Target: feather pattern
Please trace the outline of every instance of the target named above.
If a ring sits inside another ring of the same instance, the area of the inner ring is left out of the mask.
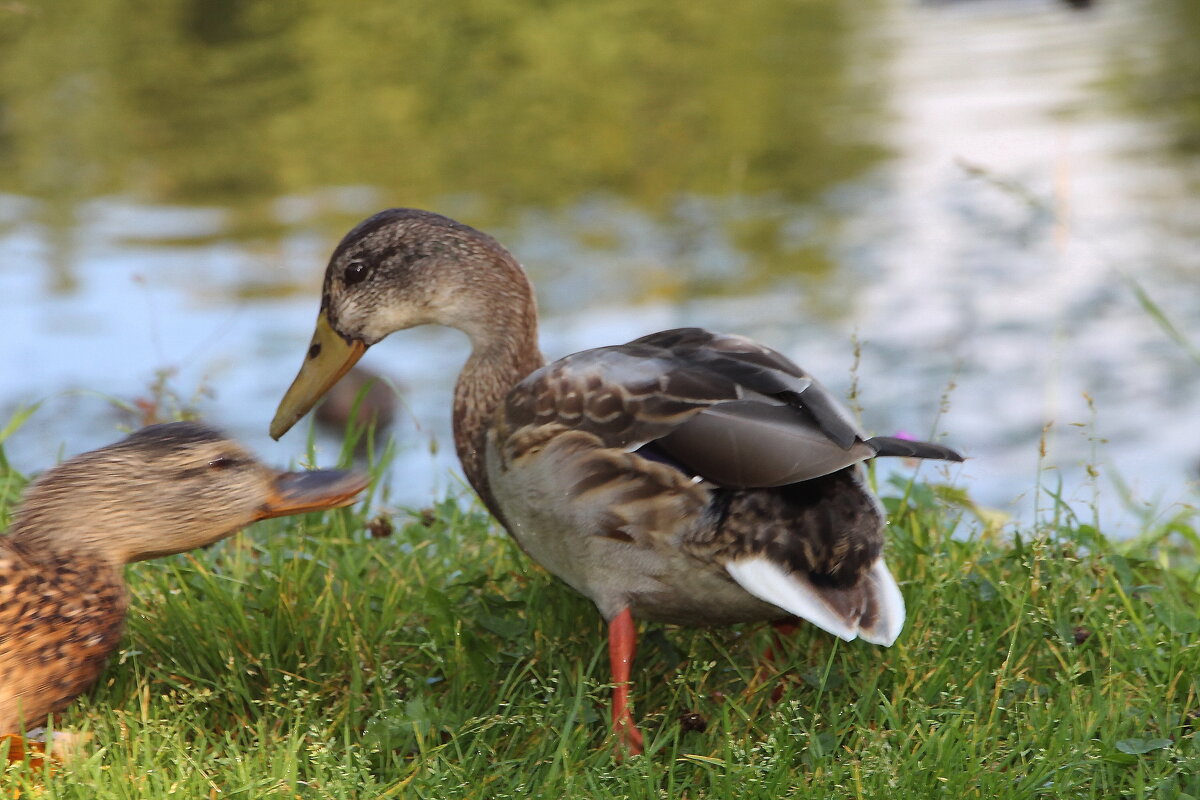
[[[623,345],[594,349],[560,359],[530,374],[510,391],[496,412],[489,438],[488,480],[513,535],[534,558],[592,599],[609,619],[626,606],[645,618],[696,625],[779,618],[795,613],[838,635],[892,641],[905,610],[881,559],[883,514],[858,473],[858,463],[881,454],[959,458],[949,447],[901,440],[867,438],[821,384],[776,351],[744,338],[692,328],[661,332]]]
[[[536,302],[522,266],[493,237],[426,210],[398,208],[381,211],[348,233],[329,259],[316,331],[300,371],[283,398],[270,429],[275,439],[285,433],[370,346],[394,331],[431,323],[459,328],[473,345],[455,386],[453,412],[456,449],[467,478],[490,510],[531,557],[595,602],[609,624],[610,659],[614,677],[613,726],[631,752],[640,752],[641,741],[628,710],[628,670],[635,639],[632,616],[701,626],[776,619],[799,613],[841,636],[890,644],[903,624],[903,600],[882,559],[882,511],[859,476],[859,463],[882,454],[962,460],[956,452],[941,445],[866,437],[834,396],[784,355],[744,337],[685,327],[651,334],[625,344],[589,350],[546,364],[537,347]]]
[[[17,544],[0,540],[0,731],[14,732],[21,723],[37,724],[51,712],[60,709],[95,682],[107,658],[121,638],[128,601],[122,577],[118,569],[92,561],[73,559],[57,554],[31,554]]]

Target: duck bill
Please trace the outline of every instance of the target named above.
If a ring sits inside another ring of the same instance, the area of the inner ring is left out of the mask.
[[[336,470],[316,470],[304,472],[287,472],[278,474],[267,500],[260,508],[256,516],[257,520],[342,507],[351,504],[369,482],[369,477],[361,473]]]
[[[328,322],[327,314],[322,310],[318,318],[315,331],[304,361],[299,372],[281,401],[270,427],[270,436],[277,440],[299,421],[321,398],[362,357],[367,345],[361,340],[347,340],[337,333]]]

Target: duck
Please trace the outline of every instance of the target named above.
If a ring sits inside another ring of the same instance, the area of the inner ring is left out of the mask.
[[[344,437],[347,431],[357,428],[378,433],[386,432],[393,424],[397,408],[397,394],[387,379],[377,373],[356,365],[351,369],[336,383],[315,410],[314,417],[315,421],[333,435]]]
[[[337,470],[285,472],[269,468],[220,431],[200,422],[175,422],[148,426],[111,445],[76,456],[47,471],[27,487],[6,534],[0,537],[0,733],[15,739],[46,721],[95,683],[122,636],[129,599],[123,573],[127,563],[180,553],[214,543],[259,520],[349,505],[369,482],[364,474]]]
[[[489,234],[430,211],[394,207],[358,223],[337,245],[327,265],[315,331],[296,377],[283,396],[269,430],[279,439],[376,343],[396,331],[433,323],[465,332],[472,348],[453,388],[453,441],[466,478],[488,510],[534,561],[593,601],[607,623],[613,689],[612,722],[619,749],[639,755],[645,743],[629,709],[630,673],[637,637],[634,618],[696,627],[802,618],[842,639],[890,645],[899,637],[905,614],[903,596],[883,557],[885,514],[862,476],[861,463],[882,456],[961,461],[961,454],[940,444],[864,434],[841,403],[813,377],[776,350],[740,335],[684,327],[650,334],[626,343],[587,350],[547,363],[539,349],[536,299],[528,277],[513,255]]]

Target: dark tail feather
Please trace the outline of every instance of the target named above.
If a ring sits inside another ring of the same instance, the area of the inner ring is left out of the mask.
[[[963,457],[953,449],[937,444],[885,436],[877,436],[869,439],[865,442],[875,449],[877,456],[894,456],[912,458],[935,459],[959,462],[963,461]]]

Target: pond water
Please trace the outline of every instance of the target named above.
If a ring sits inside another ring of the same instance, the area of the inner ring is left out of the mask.
[[[0,416],[40,400],[41,408],[3,445],[14,466],[27,471],[114,439],[131,417],[119,410],[163,380],[168,393],[281,464],[304,452],[302,432],[271,443],[265,428],[309,341],[324,263],[337,239],[359,218],[394,204],[432,208],[495,233],[530,270],[542,304],[544,352],[553,356],[686,324],[745,333],[777,347],[843,394],[854,388],[865,428],[941,436],[970,457],[963,467],[923,473],[965,488],[976,501],[1028,521],[1052,489],[1088,521],[1098,505],[1105,529],[1129,534],[1146,515],[1163,520],[1195,503],[1200,442],[1187,434],[1200,416],[1200,200],[1200,123],[1194,43],[1200,24],[1190,0],[1098,4],[1081,12],[1064,3],[1000,0],[929,4],[750,1],[737,16],[688,4],[618,0],[600,5],[475,2],[457,9],[377,3],[330,11],[276,3],[161,3],[132,20],[115,1],[91,3],[87,14],[10,2],[0,9],[0,300],[8,346],[0,351]],[[391,504],[421,506],[464,488],[452,453],[447,403],[467,343],[456,331],[420,329],[395,335],[371,350],[362,363],[396,381],[403,401],[394,432],[400,450],[388,481]],[[333,460],[337,440],[318,439],[322,460]]]

